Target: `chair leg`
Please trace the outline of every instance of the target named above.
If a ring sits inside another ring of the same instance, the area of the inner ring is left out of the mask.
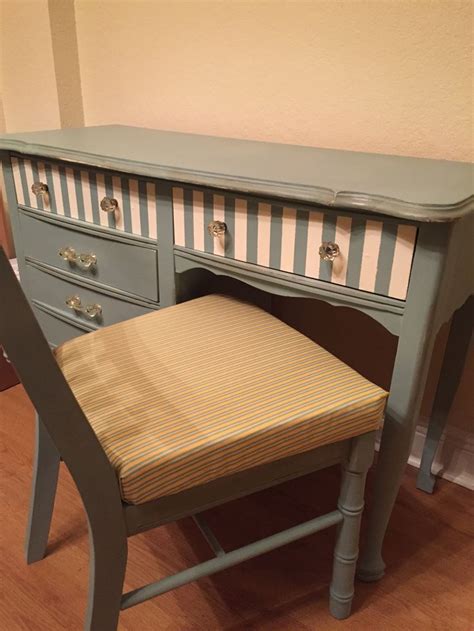
[[[371,432],[353,439],[349,460],[344,466],[338,507],[345,517],[339,526],[334,554],[333,573],[330,589],[330,612],[336,619],[344,619],[350,615],[354,591],[354,579],[359,549],[359,536],[361,517],[364,505],[364,494],[366,474],[373,460],[375,437],[375,432]]]
[[[93,528],[89,520],[90,552],[90,570],[88,604],[85,622],[85,631],[117,631],[127,559],[127,538],[124,523],[118,522],[110,523],[96,520]]]
[[[60,455],[46,430],[40,418],[36,415],[36,442],[32,489],[25,547],[26,562],[30,564],[40,560],[45,556],[47,545],[56,492],[60,461]]]

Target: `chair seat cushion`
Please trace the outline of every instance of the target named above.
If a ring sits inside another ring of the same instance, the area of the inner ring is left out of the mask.
[[[66,342],[56,350],[57,361],[118,475],[123,501],[132,504],[139,504],[181,491],[236,472],[378,429],[383,415],[387,394],[306,337],[256,306],[223,295],[210,295],[120,323]]]

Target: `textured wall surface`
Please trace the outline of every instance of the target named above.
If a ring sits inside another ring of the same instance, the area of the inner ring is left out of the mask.
[[[47,0],[0,0],[0,27],[1,77],[0,92],[2,93],[6,128],[8,132],[56,128],[60,126],[60,121],[50,28],[48,6]]]
[[[348,149],[463,160],[473,159],[471,117],[473,105],[471,76],[472,2],[452,0],[317,0],[310,2],[234,2],[194,2],[106,1],[76,0],[76,15],[86,124],[102,124],[111,121],[185,131]]]

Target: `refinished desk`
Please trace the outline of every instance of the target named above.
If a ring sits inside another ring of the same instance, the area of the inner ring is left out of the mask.
[[[105,126],[0,136],[8,203],[23,286],[52,346],[75,335],[184,300],[199,270],[232,277],[273,294],[313,298],[363,311],[399,337],[398,346],[377,469],[375,495],[370,515],[367,543],[359,567],[359,576],[371,581],[383,576],[382,543],[412,442],[434,340],[439,329],[456,311],[442,373],[453,377],[441,380],[435,401],[433,438],[443,427],[456,387],[471,330],[467,305],[472,292],[473,170],[472,164],[368,154],[193,135],[120,126]],[[429,453],[420,474],[420,486],[431,485]]]

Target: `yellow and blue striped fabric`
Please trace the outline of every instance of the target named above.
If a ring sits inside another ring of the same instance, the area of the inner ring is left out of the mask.
[[[112,326],[69,341],[56,350],[57,361],[117,473],[124,502],[139,504],[178,492],[236,472],[368,432],[379,427],[384,411],[387,394],[306,337],[257,307],[223,295],[210,295]]]

